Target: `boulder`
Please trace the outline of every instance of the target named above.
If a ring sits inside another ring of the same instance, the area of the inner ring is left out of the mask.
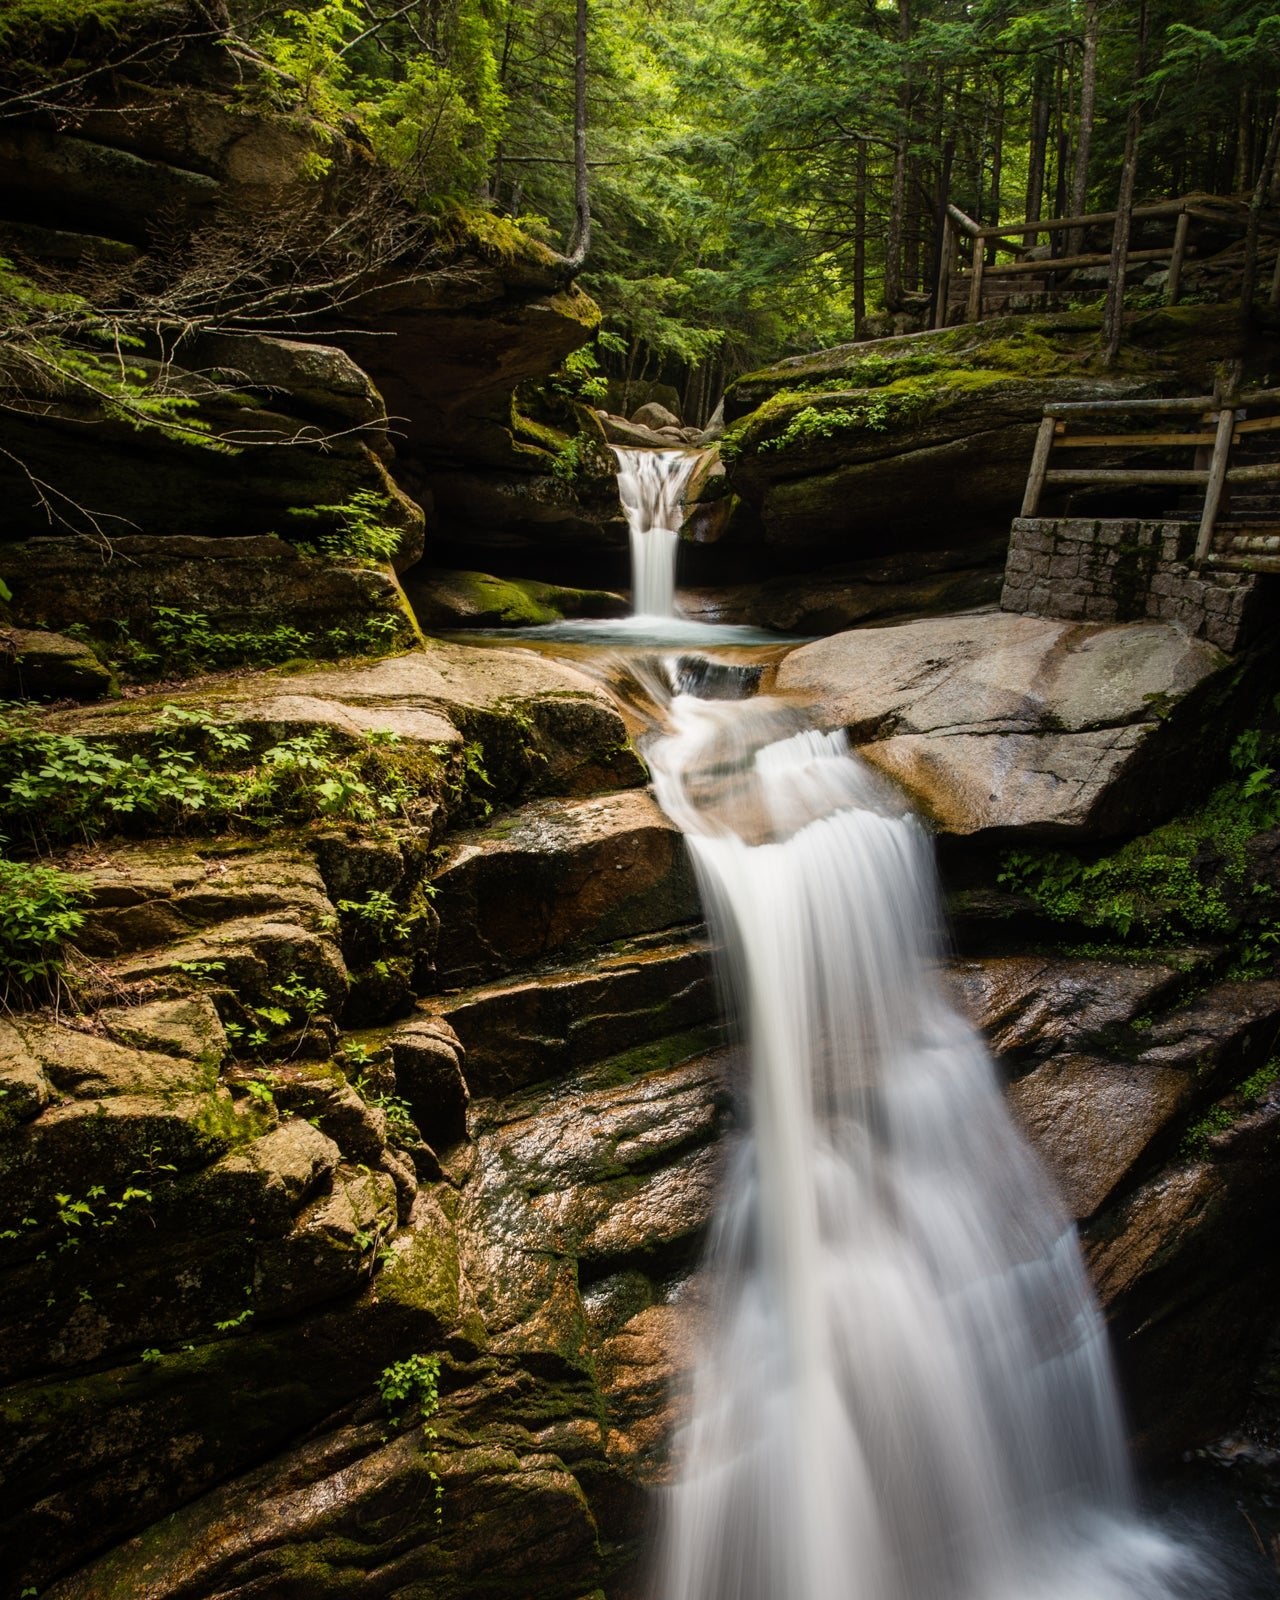
[[[40,629],[0,628],[0,698],[12,700],[29,699],[63,699],[95,700],[109,693],[113,684],[112,674],[83,641]]]
[[[778,688],[807,698],[819,726],[845,729],[864,757],[904,786],[944,832],[962,834],[1018,829],[1043,837],[1100,837],[1144,830],[1162,819],[1210,766],[1226,735],[1212,698],[1223,685],[1224,659],[1216,649],[1166,624],[1080,625],[1002,613],[982,613],[843,633],[793,651],[778,669]]]
[[[1142,316],[1127,333],[1124,371],[1119,376],[1098,364],[1096,312],[999,318],[913,337],[850,345],[787,360],[737,380],[726,396],[731,487],[754,511],[762,540],[773,550],[837,559],[956,544],[970,537],[987,538],[1007,527],[1020,504],[1035,433],[1045,403],[1111,395],[1207,393],[1224,350],[1239,354],[1259,378],[1269,369],[1274,346],[1267,340],[1245,346],[1223,307],[1175,308]]]
[[[631,424],[658,432],[664,429],[682,429],[683,425],[680,417],[673,411],[655,401],[650,401],[637,409],[630,418]]]
[[[467,1084],[476,1096],[507,1095],[544,1080],[564,1077],[604,1058],[617,1056],[637,1070],[653,1058],[664,1059],[668,1039],[690,1050],[715,1023],[719,1010],[706,943],[688,935],[660,942],[634,941],[605,953],[593,952],[581,965],[488,984],[425,1002],[427,1014],[446,1023],[465,1046]]]
[[[652,428],[637,424],[605,412],[600,419],[606,438],[611,444],[644,448],[663,448],[668,442]]]
[[[646,793],[634,791],[583,800],[537,802],[495,827],[463,836],[434,879],[441,925],[438,961],[443,979],[453,983],[472,983],[586,944],[599,944],[701,920],[697,892],[680,833]]]
[[[442,1151],[466,1138],[469,1093],[463,1069],[466,1054],[456,1033],[443,1018],[426,1013],[397,1028],[388,1040],[394,1066],[396,1093],[407,1102],[416,1125],[431,1146]]]
[[[1144,1064],[1133,1064],[1083,1056],[1061,1055],[1012,1084],[1008,1098],[1024,1130],[1047,1164],[1072,1215],[1081,1221],[1094,1215],[1150,1154],[1162,1134],[1193,1099],[1194,1079],[1183,1071]]]
[[[570,618],[626,616],[631,608],[625,596],[605,591],[568,588],[531,579],[502,579],[478,572],[435,571],[417,567],[405,576],[405,592],[416,617],[423,629],[478,629],[541,626]]]

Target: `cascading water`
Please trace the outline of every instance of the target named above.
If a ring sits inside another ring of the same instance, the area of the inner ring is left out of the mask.
[[[750,1056],[750,1126],[728,1167],[709,1254],[710,1314],[668,1501],[654,1600],[1122,1600],[1211,1593],[1212,1579],[1198,1559],[1133,1517],[1124,1443],[1101,1322],[1084,1275],[1074,1231],[1005,1110],[990,1060],[976,1035],[948,1004],[936,976],[939,914],[928,838],[900,800],[836,738],[805,730],[783,702],[713,703],[677,696],[666,733],[648,751],[659,802],[686,833]]]
[[[634,615],[669,619],[676,615],[674,601],[676,560],[680,525],[683,519],[682,496],[698,460],[695,452],[614,447],[619,464],[619,491],[630,531]]]

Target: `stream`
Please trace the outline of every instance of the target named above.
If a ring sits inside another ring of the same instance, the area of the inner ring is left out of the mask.
[[[843,736],[815,732],[795,704],[750,690],[784,638],[753,629],[701,626],[675,615],[675,573],[681,493],[697,460],[688,452],[619,449],[621,494],[630,525],[635,590],[630,619],[523,630],[529,642],[586,647],[570,652],[652,725],[644,744],[659,804],[687,838],[717,956],[718,977],[749,1062],[744,1129],[727,1163],[702,1277],[709,1307],[649,1580],[655,1600],[1219,1600],[1269,1592],[1234,1559],[1206,1553],[1218,1540],[1192,1531],[1197,1513],[1167,1506],[1159,1524],[1139,1514],[1103,1322],[1085,1274],[1074,1226],[1007,1110],[989,1053],[938,982],[944,932],[930,839],[900,794],[849,751]]]

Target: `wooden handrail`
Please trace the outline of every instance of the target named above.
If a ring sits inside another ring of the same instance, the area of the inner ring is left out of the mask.
[[[1081,252],[1077,241],[1075,254],[1033,260],[995,261],[996,252],[1025,250],[1037,238],[1071,230],[1115,225],[1119,212],[1111,211],[984,225],[949,202],[942,213],[943,231],[937,280],[934,285],[932,320],[934,328],[947,325],[952,280],[966,283],[965,320],[971,322],[981,319],[985,277],[1015,275],[1046,275],[1111,264],[1110,252]],[[1190,240],[1193,219],[1235,227],[1243,234],[1248,222],[1249,208],[1234,199],[1196,194],[1134,206],[1129,218],[1133,224],[1155,219],[1173,220],[1173,238],[1167,247],[1128,250],[1125,255],[1126,271],[1130,265],[1168,260],[1164,297],[1166,304],[1177,305],[1181,292],[1184,263],[1193,250]],[[1280,310],[1280,258],[1271,285],[1271,304]],[[1261,219],[1260,230],[1269,237],[1280,235],[1280,222],[1271,217]],[[967,268],[960,268],[955,259],[961,235],[970,241],[964,252]]]
[[[1046,403],[1039,425],[1021,511],[1023,517],[1036,517],[1045,486],[1203,487],[1204,494],[1194,558],[1198,564],[1210,557],[1217,517],[1224,489],[1230,484],[1280,483],[1280,462],[1231,467],[1230,448],[1244,435],[1280,428],[1280,415],[1246,419],[1241,415],[1244,406],[1280,408],[1280,389],[1257,389],[1234,395],[1136,398]],[[1153,467],[1049,468],[1055,443],[1063,449],[1194,449],[1208,454],[1208,461],[1191,468]],[[1192,416],[1203,425],[1191,432],[1122,432],[1062,437],[1071,420],[1100,416],[1115,418],[1136,416]],[[1203,430],[1205,420],[1217,423],[1212,433]]]

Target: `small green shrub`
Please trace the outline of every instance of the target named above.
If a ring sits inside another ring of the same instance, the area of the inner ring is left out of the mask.
[[[415,1354],[384,1369],[377,1381],[378,1392],[391,1426],[398,1427],[403,1419],[404,1407],[416,1401],[426,1437],[435,1437],[435,1431],[430,1422],[439,1405],[438,1384],[440,1369],[440,1358],[433,1355]]]
[[[1186,937],[1222,939],[1238,934],[1236,976],[1255,976],[1271,963],[1280,944],[1280,923],[1265,917],[1244,930],[1231,900],[1242,893],[1249,839],[1280,824],[1280,791],[1267,758],[1268,742],[1257,729],[1238,737],[1229,756],[1233,777],[1218,787],[1202,806],[1094,861],[1066,851],[1010,852],[1004,857],[998,881],[1026,895],[1050,919],[1096,929],[1120,944],[1153,944]]]
[[[83,924],[84,916],[78,904],[85,891],[77,879],[53,867],[0,859],[0,993],[7,1004],[19,996],[42,996],[56,985],[62,971],[62,949]]]
[[[359,490],[343,503],[291,509],[290,515],[301,519],[331,521],[336,525],[319,533],[299,547],[311,552],[383,562],[390,560],[399,548],[401,531],[385,522],[392,503],[386,496],[367,490]]]
[[[839,434],[860,431],[885,431],[891,418],[891,409],[887,399],[877,398],[864,405],[822,409],[812,406],[805,407],[794,415],[781,433],[760,443],[760,451],[781,450],[832,438]]]

